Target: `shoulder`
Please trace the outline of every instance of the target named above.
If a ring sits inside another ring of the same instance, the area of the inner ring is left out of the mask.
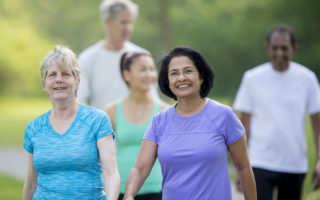
[[[214,100],[210,99],[208,99],[208,109],[206,113],[215,113],[217,115],[221,116],[225,116],[229,115],[233,113],[233,111],[231,107]]]
[[[269,69],[270,71],[271,66],[270,62],[266,62],[268,63],[264,63],[253,68],[248,70],[244,73],[244,78],[249,79],[256,79],[260,77],[258,76],[264,75]]]
[[[156,114],[153,118],[154,123],[164,123],[169,120],[172,113],[173,111],[174,113],[175,105],[173,105],[168,107],[167,107],[163,110]]]
[[[160,111],[166,110],[166,109],[170,107],[171,106],[167,103],[161,100],[159,100]]]
[[[209,108],[206,112],[206,116],[211,120],[213,124],[215,124],[217,128],[222,130],[226,128],[230,122],[234,122],[236,121],[239,123],[241,123],[237,116],[231,107],[228,106],[218,102],[214,100],[209,100],[208,104],[209,103],[210,103]]]
[[[124,45],[125,49],[125,51],[138,51],[149,52],[149,51],[135,44],[130,41],[126,41]]]
[[[299,76],[303,76],[307,78],[312,79],[316,78],[316,77],[315,73],[308,68],[298,63],[294,62],[290,62],[290,66],[294,71],[294,72],[299,74]]]
[[[108,103],[104,110],[108,115],[111,119],[113,122],[116,116],[117,110],[117,106],[119,102],[119,99],[118,101],[114,101],[110,103]]]
[[[83,104],[81,104],[80,119],[81,121],[89,126],[105,119],[109,119],[108,115],[103,111],[99,109],[94,108],[94,107]]]
[[[27,132],[33,130],[31,131],[39,130],[46,126],[48,122],[48,116],[50,111],[47,112],[39,116],[28,123],[25,128],[25,132],[26,130]]]
[[[79,62],[83,62],[87,60],[94,59],[92,58],[99,50],[100,52],[100,50],[103,45],[103,41],[100,41],[98,42],[84,50],[84,51],[80,53],[78,58]]]

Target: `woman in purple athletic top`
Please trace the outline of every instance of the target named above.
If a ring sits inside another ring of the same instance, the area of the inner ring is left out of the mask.
[[[163,178],[162,186],[163,200],[214,200],[227,200],[232,199],[228,166],[227,152],[229,151],[240,176],[241,185],[246,200],[256,199],[256,188],[247,153],[246,140],[243,127],[237,117],[230,108],[213,100],[205,98],[208,94],[213,85],[214,75],[209,64],[205,60],[200,53],[188,47],[176,47],[160,61],[159,86],[163,93],[178,101],[175,105],[155,116],[146,133],[137,160],[130,173],[126,187],[124,200],[132,200],[139,190],[152,168],[157,157],[160,162]]]

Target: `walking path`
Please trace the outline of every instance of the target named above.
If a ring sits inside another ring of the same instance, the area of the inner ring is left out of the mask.
[[[0,173],[3,174],[14,177],[21,180],[24,180],[26,175],[27,165],[27,154],[25,150],[21,148],[5,147],[0,147]],[[235,189],[235,186],[232,181],[231,188],[232,186],[232,192],[233,200],[242,200],[244,199],[242,194],[237,192]]]

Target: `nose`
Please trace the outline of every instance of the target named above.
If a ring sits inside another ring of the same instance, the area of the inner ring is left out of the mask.
[[[62,76],[61,74],[57,74],[56,78],[56,82],[62,82],[63,81]]]
[[[277,56],[282,56],[284,53],[282,49],[280,48],[278,48],[275,53],[276,53]]]
[[[129,22],[128,22],[124,25],[124,32],[129,35],[130,35],[133,29],[133,23]]]
[[[185,76],[183,72],[180,72],[178,78],[178,80],[185,80]]]

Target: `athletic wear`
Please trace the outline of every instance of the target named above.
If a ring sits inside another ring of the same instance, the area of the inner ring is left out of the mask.
[[[76,117],[66,132],[62,134],[57,133],[51,126],[49,121],[51,110],[35,119],[30,122],[25,128],[24,147],[29,153],[33,154],[33,159],[34,165],[38,173],[38,186],[34,194],[33,199],[86,199],[90,200],[97,199],[106,199],[103,189],[103,183],[102,171],[97,146],[97,141],[101,138],[113,133],[110,121],[107,115],[103,112],[88,106],[80,104]]]
[[[206,106],[199,112],[191,116],[181,116],[176,113],[175,105],[155,116],[146,133],[143,139],[152,141],[158,144],[158,149],[157,153],[161,166],[163,176],[162,191],[163,200],[176,200],[178,199],[191,200],[199,199],[204,200],[231,200],[231,190],[228,169],[228,161],[227,157],[228,149],[228,145],[232,144],[238,140],[243,136],[244,132],[243,126],[237,117],[230,108],[215,101],[211,100],[207,100]]]
[[[126,121],[123,114],[123,109],[122,105],[123,101],[119,101],[117,105],[116,119],[115,122],[116,144],[116,155],[119,173],[121,178],[121,187],[120,192],[123,193],[125,192],[125,188],[128,176],[137,158],[140,148],[142,140],[147,128],[151,121],[153,116],[160,111],[160,106],[158,100],[156,100],[154,106],[152,115],[148,121],[144,123],[138,124],[133,124]],[[138,195],[142,194],[153,193],[160,193],[161,189],[162,178],[160,165],[158,161],[156,161],[152,170],[148,177],[139,191]]]
[[[277,190],[278,195],[277,200],[300,200],[302,195],[302,191],[303,181],[305,177],[305,173],[297,174],[279,172],[275,172],[267,170],[257,168],[253,168],[254,176],[256,181],[257,193],[257,200],[270,200],[274,197],[273,192],[274,187],[278,187],[278,192]]]

